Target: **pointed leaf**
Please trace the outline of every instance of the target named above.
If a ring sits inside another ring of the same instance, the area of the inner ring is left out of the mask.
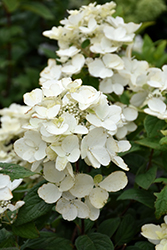
[[[80,236],[76,239],[75,243],[77,250],[114,250],[114,247],[110,239],[107,235],[105,235],[98,233],[91,233],[91,234]]]
[[[157,198],[155,202],[155,210],[156,208],[155,214],[157,219],[158,219],[163,215],[167,214],[167,186],[165,186],[161,191],[160,193],[154,193]]]
[[[120,223],[120,218],[118,217],[116,218],[108,219],[104,221],[99,225],[98,232],[103,233],[101,234],[105,234],[107,235],[111,238],[113,234],[114,234],[118,227]]]
[[[148,189],[150,186],[154,181],[156,177],[157,169],[157,168],[158,167],[154,166],[150,168],[146,173],[140,174],[136,176],[135,181],[139,186],[145,189]]]
[[[35,174],[35,173],[17,164],[8,163],[4,163],[0,162],[0,174],[5,174],[10,176],[11,181],[14,181],[12,180],[22,178],[29,177]]]
[[[33,222],[31,222],[18,226],[12,226],[12,230],[14,234],[23,238],[25,238],[32,239],[37,238],[39,237],[39,233]]]
[[[145,190],[132,188],[132,189],[125,190],[118,198],[118,200],[127,200],[127,199],[131,200],[135,200],[151,208],[155,207],[154,206],[154,202],[155,198],[154,198],[153,194],[148,191]]]

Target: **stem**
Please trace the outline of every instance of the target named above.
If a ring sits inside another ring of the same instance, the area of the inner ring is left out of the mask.
[[[76,169],[76,173],[79,173],[79,159],[75,164]]]
[[[7,80],[6,91],[5,96],[7,97],[9,94],[12,83],[12,68],[11,64],[12,56],[12,46],[11,42],[8,42],[6,46],[7,46],[7,58],[8,62],[7,71]],[[8,11],[4,5],[4,7],[5,11],[7,20],[7,28],[10,28],[11,26],[11,15]]]
[[[85,230],[84,219],[81,219],[81,235],[84,235],[85,234]]]
[[[147,165],[147,170],[151,167],[152,163],[152,159],[154,151],[154,149],[152,149],[149,157],[149,161]]]

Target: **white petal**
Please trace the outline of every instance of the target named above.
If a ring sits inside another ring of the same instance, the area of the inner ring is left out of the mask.
[[[106,177],[103,181],[99,183],[99,186],[103,189],[104,189],[109,192],[116,192],[122,189],[127,185],[128,181],[127,177],[124,172],[120,171],[117,171],[110,174],[110,175]]]
[[[59,157],[59,155],[56,159],[56,169],[60,171],[63,171],[65,168],[68,162],[67,157]]]
[[[9,185],[8,184],[10,183],[10,177],[8,175],[0,174],[0,189],[5,187]]]
[[[80,198],[84,197],[89,194],[92,189],[94,184],[93,179],[90,175],[84,174],[78,174],[75,179],[75,183],[73,187],[71,188],[70,193],[74,196]]]
[[[128,171],[129,169],[127,165],[126,163],[125,165],[125,163],[121,157],[117,156],[113,156],[112,159],[113,162],[122,169]]]
[[[55,162],[51,161],[50,161],[46,163],[44,163],[43,174],[44,172],[44,177],[47,181],[54,182],[54,183],[59,182],[63,180],[65,176],[65,173],[62,171],[58,171],[55,167]]]
[[[161,232],[162,230],[160,226],[158,225],[151,224],[147,224],[143,226],[142,226],[141,230],[142,230],[141,234],[145,237],[149,239],[158,240],[159,240],[159,238],[157,234],[156,235],[156,231],[157,231]]]
[[[62,213],[62,215],[65,220],[72,221],[77,217],[78,211],[77,213],[77,208],[72,204],[70,202],[63,198],[62,198],[57,202],[56,207],[56,211],[60,213],[61,215]]]
[[[98,220],[98,218],[100,214],[100,209],[95,208],[90,202],[88,197],[86,197],[85,200],[85,202],[88,207],[90,212],[89,213],[89,219],[93,221],[95,221],[97,218]]]
[[[9,204],[7,206],[8,209],[13,212],[14,211],[16,210],[25,204],[25,202],[23,201],[17,201],[15,205]]]
[[[75,200],[74,202],[74,206],[75,205],[77,209],[79,219],[80,218],[84,218],[82,219],[87,218],[89,217],[89,209],[87,205],[81,201],[79,200]]]
[[[137,110],[134,110],[136,109],[129,107],[127,107],[123,109],[123,113],[127,121],[133,121],[137,118],[138,114]]]
[[[38,190],[38,194],[40,198],[42,198],[45,202],[50,204],[53,203],[54,203],[61,197],[62,193],[63,192],[60,192],[57,186],[53,184],[49,183],[45,184],[43,184]]]
[[[60,185],[59,190],[63,192],[67,191],[72,188],[72,187],[74,184],[75,183],[73,178],[70,176],[66,176],[68,177],[65,177],[63,181],[61,181]]]
[[[161,99],[157,98],[153,98],[149,100],[148,103],[149,108],[153,111],[160,113],[164,113],[166,109],[166,105]]]
[[[98,188],[94,188],[91,192],[89,196],[90,201],[92,205],[96,208],[102,208],[104,206],[108,199],[109,195],[107,191],[101,188],[97,187]]]
[[[0,199],[3,200],[9,200],[13,198],[13,196],[10,189],[7,187],[0,189]]]
[[[91,149],[93,155],[102,165],[106,166],[108,165],[110,161],[110,157],[107,151],[104,147],[94,147],[96,148],[92,148],[92,151]]]
[[[42,90],[37,88],[31,91],[31,92],[24,94],[24,103],[27,105],[32,107],[33,106],[36,104],[40,103],[41,102],[43,97]]]

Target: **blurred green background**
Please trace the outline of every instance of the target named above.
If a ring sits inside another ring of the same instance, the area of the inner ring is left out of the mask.
[[[40,71],[46,66],[48,57],[55,58],[55,51],[57,48],[56,40],[51,40],[43,36],[42,32],[50,29],[54,26],[58,26],[60,20],[64,19],[64,17],[68,15],[66,11],[68,9],[75,9],[95,1],[83,0],[31,0],[27,1],[21,0],[1,0],[0,3],[0,108],[7,106],[14,102],[23,104],[22,97],[24,93],[32,90],[33,88],[38,87],[39,75]],[[138,23],[145,22],[146,24],[141,34],[143,36],[147,33],[150,37],[147,36],[147,50],[150,50],[150,46],[154,47],[157,46],[154,42],[160,39],[167,39],[167,0],[116,0],[117,6],[117,14],[123,17],[127,23],[131,21]],[[161,50],[161,54],[163,54],[166,48],[166,42],[163,41],[163,48]],[[98,0],[96,3],[103,4],[110,1]],[[142,56],[138,55],[139,59],[147,59],[144,52]],[[164,59],[160,66],[164,63],[167,63],[167,59]],[[151,49],[149,56],[151,56],[152,51]],[[159,44],[162,44],[161,40]]]

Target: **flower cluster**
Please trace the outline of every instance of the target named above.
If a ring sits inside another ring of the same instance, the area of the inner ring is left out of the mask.
[[[99,209],[103,207],[108,198],[108,192],[115,192],[125,187],[127,183],[127,178],[123,171],[117,171],[111,174],[103,180],[101,179],[97,184],[89,174],[79,173],[77,163],[81,157],[87,165],[96,168],[109,165],[111,161],[124,170],[128,170],[128,167],[118,153],[126,151],[130,149],[130,143],[126,140],[117,140],[113,137],[124,124],[124,115],[121,107],[115,104],[109,104],[105,95],[91,86],[82,85],[81,79],[73,80],[70,78],[64,78],[52,81],[51,76],[52,71],[50,74],[50,85],[43,80],[42,89],[38,88],[24,95],[24,102],[29,108],[28,114],[30,115],[29,122],[23,126],[25,130],[24,136],[14,143],[14,148],[17,155],[22,159],[32,164],[31,170],[38,172],[42,169],[44,178],[49,182],[38,189],[38,195],[48,203],[53,203],[57,202],[56,208],[58,212],[62,213],[64,218],[72,221],[75,217],[96,219],[99,214]],[[96,216],[90,212],[96,210]],[[75,168],[70,165],[75,163]]]
[[[152,243],[156,245],[155,249],[158,250],[166,250],[167,248],[167,216],[165,216],[164,219],[164,223],[160,224],[162,225],[147,224],[143,226],[142,225],[142,230],[141,234],[145,237]]]
[[[1,109],[0,112],[1,117],[0,120],[1,124],[0,133],[0,162],[7,162],[18,163],[20,159],[17,157],[14,151],[13,146],[13,142],[17,139],[23,136],[23,132],[24,130],[22,126],[27,123],[29,116],[25,113],[28,111],[28,107],[13,103],[7,108]]]
[[[4,212],[8,209],[13,212],[19,208],[24,205],[24,201],[17,201],[14,206],[14,204],[12,204],[11,200],[13,197],[12,191],[18,187],[21,184],[22,180],[23,179],[16,179],[13,181],[11,181],[9,176],[8,175],[0,174],[0,216],[2,216]]]

